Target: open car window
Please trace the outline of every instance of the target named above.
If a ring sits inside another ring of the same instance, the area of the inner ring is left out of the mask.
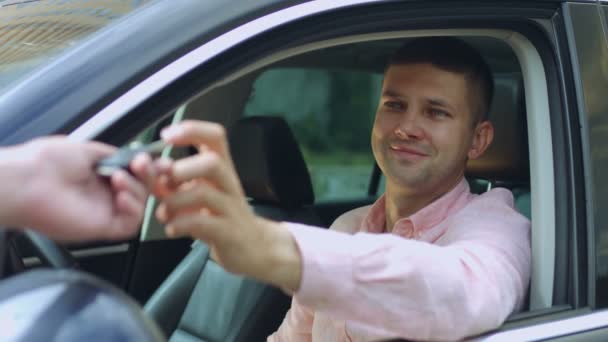
[[[367,196],[369,184],[374,162],[370,146],[370,134],[380,90],[382,75],[374,72],[340,69],[304,68],[279,68],[266,70],[255,79],[250,97],[244,109],[244,116],[270,115],[283,117],[287,121],[299,144],[311,176],[316,202],[362,198]]]
[[[406,38],[417,35],[413,32],[393,33],[390,39],[383,39],[383,35],[372,36],[343,38],[349,44],[340,44],[327,48],[315,48],[315,43],[277,53],[230,75],[189,103],[189,110],[185,117],[217,120],[229,126],[242,117],[261,115],[280,115],[288,121],[303,151],[314,182],[315,172],[319,172],[315,187],[316,196],[336,196],[322,188],[323,177],[331,177],[320,173],[325,168],[330,169],[335,160],[323,164],[314,152],[324,142],[318,138],[331,131],[330,141],[334,142],[350,140],[369,145],[369,137],[378,90],[373,90],[374,81],[380,89],[384,58]],[[502,31],[488,31],[481,34],[467,32],[462,38],[478,48],[489,61],[496,83],[496,95],[491,114],[497,133],[495,142],[484,158],[470,165],[468,173],[474,192],[481,193],[493,187],[505,187],[513,190],[516,208],[525,216],[532,218],[533,270],[529,308],[533,311],[551,308],[553,296],[555,244],[553,162],[551,136],[544,133],[550,131],[550,125],[545,71],[537,51],[519,36],[506,42]],[[344,102],[340,101],[336,111],[324,107],[332,102],[331,86],[326,86],[330,94],[318,91],[330,82],[328,76],[333,72],[350,81],[350,86],[342,86],[343,93],[336,93]],[[346,118],[362,121],[355,124],[351,122],[333,127],[323,125],[332,120],[324,115],[335,115],[339,118],[349,108],[353,115]],[[354,160],[368,152],[369,176],[373,168],[373,157],[369,147],[349,151]],[[336,189],[347,199],[350,195],[345,187]],[[321,151],[331,158],[333,151],[328,148]],[[375,51],[366,58],[357,58],[367,51]],[[334,174],[335,182],[344,184],[339,177]],[[310,127],[316,127],[318,132],[311,135]],[[214,108],[214,114],[204,108]],[[346,207],[333,208],[347,211]],[[358,190],[365,194],[365,187]],[[362,202],[352,201],[353,206]],[[361,91],[367,95],[361,99]],[[334,218],[341,213],[333,212]],[[225,114],[221,119],[218,112]],[[400,40],[394,37],[401,34]],[[339,130],[346,127],[350,130]]]

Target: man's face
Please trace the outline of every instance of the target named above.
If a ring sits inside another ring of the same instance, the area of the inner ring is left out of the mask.
[[[469,100],[467,83],[464,75],[441,70],[430,64],[418,64],[392,65],[386,72],[380,101],[376,115],[372,133],[372,149],[379,166],[387,178],[388,187],[394,185],[412,190],[432,191],[446,187],[446,191],[457,182],[464,173],[465,164],[474,140],[476,128],[473,124],[472,107]]]

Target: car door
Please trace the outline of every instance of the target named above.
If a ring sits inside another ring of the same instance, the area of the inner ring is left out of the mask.
[[[581,149],[585,171],[580,186],[585,188],[588,206],[585,213],[588,231],[587,237],[579,233],[578,238],[585,239],[578,244],[585,245],[588,251],[588,274],[583,271],[585,264],[581,265],[579,276],[588,276],[589,281],[587,303],[588,313],[561,322],[552,340],[585,341],[604,340],[608,334],[606,319],[608,303],[608,258],[606,246],[608,239],[606,228],[608,220],[605,208],[608,198],[608,188],[603,176],[608,168],[608,157],[606,153],[606,129],[608,125],[608,101],[603,95],[608,88],[608,57],[606,10],[606,4],[602,6],[598,3],[568,3],[563,5],[565,25],[573,70],[573,85],[576,90],[576,105],[581,127]]]
[[[425,12],[406,3],[356,3],[342,8],[340,3],[311,2],[301,6],[289,7],[263,18],[267,34],[250,33],[251,27],[262,22],[255,20],[235,29],[241,38],[249,33],[255,35],[241,42],[235,40],[226,52],[221,54],[224,63],[208,63],[204,58],[185,67],[189,81],[202,80],[198,85],[173,83],[160,90],[159,96],[169,97],[176,93],[194,96],[210,88],[227,84],[241,73],[245,74],[255,68],[265,66],[266,60],[275,58],[275,54],[291,55],[294,51],[321,41],[326,42],[369,32],[392,35],[395,29],[393,25],[403,25],[401,29],[416,31],[437,26],[440,19],[445,30],[435,34],[454,34],[462,25],[466,18],[467,28],[491,28],[510,29],[525,36],[525,40],[511,42],[519,52],[531,74],[526,83],[529,106],[528,115],[532,140],[531,161],[534,165],[532,190],[535,262],[531,301],[531,310],[512,318],[502,329],[507,330],[579,315],[587,304],[584,289],[579,294],[569,287],[574,282],[577,289],[588,282],[582,277],[573,275],[571,261],[575,256],[585,260],[579,253],[586,254],[586,250],[567,240],[573,226],[585,234],[587,228],[573,215],[581,205],[580,194],[571,190],[573,175],[561,173],[570,168],[579,173],[583,166],[570,157],[570,150],[577,140],[570,136],[546,135],[552,131],[561,132],[566,126],[567,111],[562,102],[563,93],[559,85],[567,80],[569,70],[556,63],[558,53],[551,48],[552,38],[542,33],[547,26],[556,25],[551,20],[562,11],[559,4],[530,4],[516,10],[501,8],[499,3],[491,3],[485,10],[485,17],[470,6],[448,6],[444,11],[450,11],[454,21],[451,27],[439,4],[429,4]],[[142,107],[135,109],[141,115],[148,111],[165,110],[156,102],[145,99]],[[292,10],[304,18],[285,22],[280,18],[288,18]],[[494,12],[506,11],[505,17],[495,19]],[[312,6],[320,4],[331,6],[332,11]],[[200,46],[200,52],[213,46],[212,42]],[[170,109],[189,103],[187,102],[174,102]],[[206,77],[215,72],[219,75],[210,81]],[[369,19],[369,13],[377,14],[374,21]],[[412,22],[402,20],[411,14]],[[518,39],[518,35],[508,35],[509,39]],[[530,25],[530,19],[537,20],[538,24]],[[340,31],[332,30],[328,22],[333,27],[340,27]],[[489,24],[486,18],[493,18],[494,24]],[[536,49],[529,50],[527,44],[531,44]],[[364,27],[361,26],[362,18],[366,18]],[[526,55],[535,51],[536,56]],[[204,69],[211,64],[212,69]]]
[[[341,38],[366,39],[375,34],[387,39],[410,34],[467,34],[486,34],[508,31],[501,39],[510,42],[521,60],[532,61],[523,68],[539,67],[542,77],[526,79],[529,131],[532,139],[531,162],[535,163],[532,180],[533,239],[543,248],[537,250],[536,279],[532,284],[542,292],[535,295],[531,310],[513,317],[504,327],[483,337],[492,340],[519,337],[524,340],[565,337],[574,334],[585,340],[604,336],[605,321],[597,301],[595,243],[598,233],[594,228],[602,226],[603,183],[593,177],[601,174],[603,162],[593,151],[602,151],[601,139],[590,133],[587,113],[599,113],[606,104],[589,103],[589,92],[605,86],[605,78],[594,79],[595,71],[586,69],[598,65],[597,52],[590,59],[579,46],[588,40],[602,39],[597,5],[593,4],[561,4],[557,2],[519,2],[516,7],[488,1],[482,6],[467,3],[441,2],[343,1],[275,2],[269,1],[247,2],[241,7],[222,5],[222,1],[208,1],[204,5],[193,1],[158,1],[140,14],[104,33],[81,48],[82,56],[66,55],[63,60],[41,72],[47,81],[36,84],[27,80],[1,99],[5,113],[23,113],[29,122],[16,115],[0,117],[3,144],[17,143],[39,135],[57,132],[70,132],[75,139],[97,138],[117,144],[124,144],[137,132],[165,118],[203,90],[226,81],[227,77],[272,55],[287,51],[291,53],[307,44],[339,42]],[[153,268],[163,256],[154,253],[144,253],[172,243],[154,234],[142,236],[133,252],[135,268],[129,274],[132,293],[144,294],[158,280],[132,274],[164,273]],[[68,80],[64,89],[50,88],[51,83]],[[602,321],[595,325],[582,324],[587,318]],[[594,51],[605,54],[605,40]],[[596,25],[596,31],[580,30],[586,25]],[[544,165],[533,158],[544,161],[549,150],[550,163]],[[166,25],[154,25],[162,17]],[[110,33],[123,32],[124,36]]]
[[[572,56],[567,35],[571,8],[567,5],[539,3],[529,3],[516,11],[500,8],[509,12],[508,19],[493,17],[500,5],[496,2],[488,6],[486,16],[498,21],[500,29],[510,28],[525,36],[538,51],[546,89],[541,91],[543,84],[528,80],[526,96],[529,102],[529,109],[541,109],[536,112],[528,110],[532,158],[538,158],[532,177],[533,195],[533,242],[537,256],[534,266],[537,276],[533,278],[533,290],[550,285],[550,291],[532,292],[531,309],[511,318],[499,331],[485,335],[481,339],[517,339],[530,340],[552,338],[560,339],[578,332],[582,339],[602,337],[604,332],[596,329],[590,332],[591,327],[580,322],[597,315],[586,317],[593,305],[592,290],[587,277],[595,271],[590,267],[589,250],[586,240],[591,233],[587,218],[583,213],[588,209],[583,198],[587,192],[581,176],[586,170],[581,153],[584,133],[572,128],[571,123],[579,120],[580,111],[575,109],[577,102],[571,89],[577,77],[568,62]],[[383,22],[391,22],[389,13],[404,16],[412,10],[407,4],[360,4],[344,9],[338,6],[330,13],[307,12],[296,6],[284,10],[281,15],[297,9],[307,17],[285,25],[272,34],[255,37],[252,41],[267,44],[258,50],[252,48],[257,44],[247,42],[235,45],[235,53],[225,55],[233,60],[238,70],[239,62],[247,70],[252,63],[240,61],[239,57],[246,53],[247,58],[253,60],[266,58],[268,54],[277,50],[289,55],[289,48],[298,47],[296,31],[304,37],[302,44],[317,40],[338,39],[342,36],[360,32],[367,33],[366,29],[347,21],[353,18],[361,19],[361,13],[385,15]],[[429,22],[405,23],[404,27],[411,30],[433,27],[433,15],[429,14]],[[536,97],[546,100],[551,113],[548,117],[541,117],[542,108],[535,107]],[[552,132],[549,142],[553,147],[548,151],[553,157],[548,161],[542,154],[547,143],[546,132]],[[514,16],[537,21],[538,27],[528,27],[521,21],[510,22]],[[467,27],[493,27],[493,25],[468,18]],[[341,32],[335,33],[322,24],[330,21],[334,26],[339,17]],[[471,7],[452,6],[462,19],[463,13],[470,13]],[[315,27],[312,22],[322,27],[322,32],[302,32],[304,27]],[[377,33],[390,29],[374,27],[372,19],[367,30]],[[228,76],[220,77],[220,83],[224,84],[235,77],[227,70]],[[522,55],[532,51],[512,42]],[[291,37],[290,43],[286,44],[272,35]],[[448,27],[444,34],[450,34],[448,20],[442,15],[442,24]],[[548,256],[542,253],[545,248],[552,249],[553,253]],[[455,21],[453,29],[461,28],[462,22]],[[439,16],[438,9],[429,5],[434,15]],[[474,11],[478,19],[484,16],[478,11]],[[548,28],[553,35],[541,34]],[[543,245],[538,239],[551,242]],[[192,70],[199,78],[204,76]],[[423,14],[414,12],[423,19]],[[203,86],[193,92],[202,90]]]
[[[576,163],[583,166],[582,173],[577,176],[577,185],[575,191],[585,193],[587,205],[583,212],[577,214],[578,227],[584,225],[587,229],[573,229],[571,237],[577,241],[578,257],[574,260],[576,265],[571,271],[573,277],[583,281],[579,282],[577,303],[579,308],[576,314],[569,317],[557,318],[552,321],[500,333],[487,337],[489,341],[526,340],[572,341],[596,341],[608,339],[607,283],[608,261],[606,253],[607,232],[605,228],[608,217],[604,207],[607,202],[608,188],[602,177],[608,166],[606,151],[605,131],[608,123],[608,101],[603,95],[608,88],[608,64],[606,64],[608,53],[605,11],[607,6],[601,6],[597,3],[564,3],[562,7],[563,33],[567,36],[566,49],[562,49],[562,62],[565,69],[572,67],[569,85],[575,91],[564,95],[573,97],[577,100],[571,102],[570,121],[581,124],[573,126],[572,137],[580,137],[580,142],[573,141],[574,153],[581,153],[576,159]]]

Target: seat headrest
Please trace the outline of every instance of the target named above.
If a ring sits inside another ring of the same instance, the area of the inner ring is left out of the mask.
[[[494,96],[490,110],[489,118],[494,127],[494,141],[480,158],[468,162],[466,172],[467,176],[495,181],[508,181],[529,182],[529,160],[526,118],[522,82],[518,75],[511,74],[501,74],[494,77],[495,87]]]
[[[228,135],[231,153],[246,196],[258,201],[276,204],[285,207],[296,207],[314,203],[314,196],[310,176],[299,147],[287,123],[280,117],[257,116],[241,119],[228,129]]]

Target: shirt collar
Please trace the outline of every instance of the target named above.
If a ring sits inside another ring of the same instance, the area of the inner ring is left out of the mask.
[[[456,212],[464,206],[468,201],[470,193],[468,182],[463,178],[454,188],[431,203],[410,216],[398,220],[393,227],[393,231],[397,231],[397,227],[403,225],[409,225],[413,226],[413,233],[419,236],[440,223],[452,214]],[[362,222],[360,230],[372,233],[383,233],[386,222],[385,201],[386,201],[384,193],[372,206],[366,217]]]

